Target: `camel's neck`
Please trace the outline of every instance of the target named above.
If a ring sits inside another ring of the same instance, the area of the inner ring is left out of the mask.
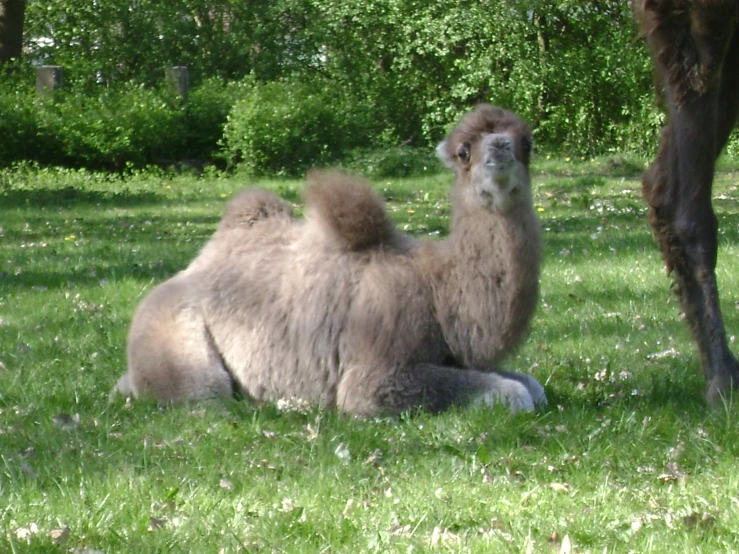
[[[438,246],[435,280],[437,308],[445,337],[454,355],[463,365],[489,368],[515,345],[525,333],[536,306],[538,290],[541,244],[539,225],[529,201],[503,214],[480,208],[455,211],[450,236]]]
[[[484,291],[499,281],[501,287],[492,289],[496,297],[511,297],[533,288],[534,295],[538,289],[541,248],[541,239],[539,223],[531,208],[526,207],[504,214],[492,213],[477,209],[478,213],[454,214],[452,227],[446,241],[445,253],[457,268],[445,279],[451,286],[484,284]]]

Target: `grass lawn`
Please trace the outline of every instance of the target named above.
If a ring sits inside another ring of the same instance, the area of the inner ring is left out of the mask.
[[[546,387],[551,406],[545,413],[510,415],[503,409],[479,408],[432,416],[422,414],[398,419],[357,420],[328,411],[261,406],[235,401],[165,408],[143,401],[107,403],[107,394],[124,369],[126,331],[135,306],[150,288],[185,266],[215,229],[226,199],[249,180],[208,174],[198,178],[145,172],[124,178],[63,170],[16,169],[0,173],[0,552],[242,552],[594,552],[726,552],[739,550],[739,414],[736,409],[710,411],[702,401],[703,383],[694,350],[646,222],[638,177],[644,163],[627,159],[548,159],[534,160],[535,201],[543,224],[546,257],[539,306],[528,341],[507,363],[510,368],[533,373]],[[400,227],[417,236],[443,236],[447,231],[449,174],[376,182]],[[716,206],[721,227],[718,275],[728,333],[739,331],[739,165],[724,161],[716,181]],[[259,181],[299,205],[300,181]]]

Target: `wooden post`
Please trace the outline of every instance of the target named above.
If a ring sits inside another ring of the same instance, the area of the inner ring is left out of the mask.
[[[47,92],[51,92],[62,87],[63,85],[63,69],[59,66],[41,66],[37,68],[36,88],[36,92],[40,94]]]
[[[180,97],[185,101],[188,99],[189,87],[188,71],[186,66],[176,66],[166,68],[165,71],[167,86],[171,94]]]

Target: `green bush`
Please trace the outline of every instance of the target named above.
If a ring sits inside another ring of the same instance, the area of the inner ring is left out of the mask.
[[[184,115],[180,108],[166,101],[161,94],[139,87],[130,87],[122,91],[106,91],[96,96],[77,95],[70,91],[60,91],[39,101],[37,112],[37,124],[41,135],[48,141],[58,141],[61,150],[56,158],[37,160],[43,163],[55,163],[92,168],[119,170],[125,167],[178,161],[184,151],[185,138]]]
[[[733,131],[733,132],[728,141],[726,148],[725,147],[726,154],[732,158],[739,158],[739,127]]]
[[[209,162],[222,156],[219,145],[224,133],[224,127],[228,119],[228,115],[236,101],[247,94],[251,87],[245,82],[228,83],[218,79],[208,79],[190,92],[189,99],[184,109],[186,130],[185,143],[185,155],[187,159]]]
[[[368,177],[375,179],[417,176],[436,173],[442,170],[442,166],[433,149],[429,148],[402,146],[397,147],[379,148],[368,149],[362,148],[352,151],[342,163],[349,170],[361,173]]]
[[[45,97],[38,97],[32,92],[0,92],[0,134],[14,139],[0,143],[0,165],[6,166],[14,162],[25,160],[47,165],[59,165],[97,169],[119,170],[128,166],[140,167],[151,164],[167,165],[188,158],[209,161],[216,151],[230,104],[225,98],[195,91],[185,109],[170,101],[161,93],[139,87],[130,87],[124,90],[106,91],[93,96],[82,95],[73,90],[61,91]]]
[[[229,116],[224,132],[225,153],[231,164],[240,164],[250,173],[257,175],[273,174],[282,175],[299,175],[310,167],[335,163],[345,152],[368,142],[370,130],[368,111],[360,105],[354,105],[316,85],[296,82],[280,81],[254,85],[246,97],[236,102]]]
[[[3,138],[0,142],[0,167],[5,167],[16,161],[35,158],[43,147],[42,141],[39,140],[35,117],[35,111],[34,107],[35,95],[31,92],[23,92],[15,90],[0,89],[0,134]]]
[[[235,100],[245,94],[245,85],[229,84],[216,80],[208,80],[192,90],[187,104],[172,98],[166,92],[130,85],[122,89],[107,89],[86,95],[75,85],[41,97],[37,96],[27,82],[10,82],[6,79],[0,89],[0,135],[9,139],[0,142],[0,168],[23,160],[40,164],[113,170],[150,165],[169,165],[185,160],[208,164],[220,155],[219,144],[228,115]]]

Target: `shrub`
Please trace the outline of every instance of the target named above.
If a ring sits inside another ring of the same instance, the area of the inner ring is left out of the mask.
[[[119,170],[125,167],[141,167],[152,164],[167,165],[184,160],[195,160],[205,163],[212,162],[219,154],[219,142],[223,134],[223,128],[235,100],[244,95],[246,88],[240,84],[228,84],[210,79],[191,91],[188,103],[183,104],[163,91],[130,85],[123,88],[83,93],[79,87],[73,86],[42,97],[37,96],[27,81],[11,82],[5,77],[0,88],[0,135],[9,139],[0,142],[0,168],[21,161],[30,161],[45,165],[57,165],[95,169]]]
[[[727,155],[732,158],[739,158],[739,128],[734,130],[728,140],[727,145],[725,150]]]
[[[129,87],[123,91],[106,91],[97,96],[76,95],[69,91],[60,91],[40,101],[37,114],[37,122],[40,133],[47,141],[57,140],[60,144],[59,159],[41,159],[41,163],[61,163],[68,165],[117,170],[127,166],[137,166],[178,160],[183,153],[185,138],[183,113],[181,109],[165,101],[161,94],[139,87]]]
[[[243,82],[226,84],[223,80],[213,79],[208,79],[190,92],[189,100],[184,109],[185,113],[186,134],[185,139],[185,156],[189,159],[196,159],[202,161],[211,161],[221,156],[219,145],[224,133],[224,127],[235,102],[246,95],[251,88],[250,84]]]
[[[352,105],[344,99],[315,84],[283,81],[254,85],[246,97],[236,102],[229,116],[224,132],[224,143],[225,152],[231,164],[242,164],[249,173],[256,174],[298,175],[313,166],[334,163],[344,153],[355,147],[368,143],[370,117],[366,108],[360,105]]]
[[[0,167],[8,166],[14,162],[35,157],[44,147],[38,136],[38,130],[36,125],[34,103],[35,97],[33,93],[14,90],[1,90],[0,95],[0,134],[3,138],[0,142]]]
[[[352,151],[343,163],[348,169],[361,173],[373,179],[406,177],[437,173],[442,170],[442,166],[433,149],[429,148],[402,146],[396,147],[368,149],[364,148]]]

